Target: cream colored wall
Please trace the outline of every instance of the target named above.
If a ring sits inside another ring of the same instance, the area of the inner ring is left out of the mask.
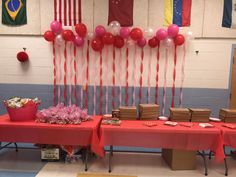
[[[235,30],[227,30],[216,25],[221,21],[222,12],[216,13],[215,8],[219,10],[222,5],[223,0],[193,0],[192,17],[192,23],[191,28],[184,28],[184,30],[192,31],[195,37],[213,37],[217,39],[198,39],[193,41],[187,45],[185,76],[184,87],[195,88],[220,88],[227,89],[228,87],[232,44],[236,43],[235,39],[219,39],[222,37],[234,37]],[[44,40],[42,36],[18,36],[0,35],[0,58],[1,64],[0,77],[0,83],[18,83],[41,84],[53,84],[52,46]],[[40,18],[36,20],[27,26],[9,30],[8,28],[0,26],[0,33],[10,34],[17,31],[22,34],[29,32],[31,34],[39,34],[41,28],[41,33],[48,29],[53,16],[52,13],[53,0],[31,0],[27,1],[28,7],[33,7],[32,17],[28,16],[29,21],[34,16],[41,15],[41,23],[39,23]],[[163,0],[135,0],[134,7],[134,26],[138,26],[143,29],[149,26],[155,28],[161,27],[163,18]],[[107,16],[108,0],[82,0],[82,17],[83,21],[88,27],[90,32],[97,24],[107,25]],[[90,84],[94,83],[98,84],[98,68],[99,64],[98,55],[91,50],[91,59],[90,72],[91,70]],[[21,48],[25,46],[30,56],[30,60],[29,64],[20,64],[16,59],[16,53],[23,49]],[[106,64],[105,48],[104,53],[104,74],[105,84],[111,85],[111,56]],[[117,58],[117,66],[123,66],[118,70],[117,79],[121,78],[121,84],[125,85],[124,74],[125,76],[125,55],[123,50],[121,64]],[[165,55],[165,49],[161,46],[161,51],[159,85],[163,86],[164,63]],[[130,46],[130,51],[129,84],[134,85],[132,76],[134,64],[133,60],[134,46]],[[172,87],[173,59],[173,54],[169,56],[168,76],[168,86]],[[180,62],[183,56],[182,47],[178,51],[177,74],[176,86],[180,86]],[[85,68],[83,67],[80,58],[78,65],[78,84],[84,84],[84,74]],[[145,56],[144,86],[147,85],[147,60],[149,56],[149,47],[145,48]],[[138,86],[140,57],[140,49],[137,49],[136,70],[136,84]],[[155,70],[156,60],[153,49],[152,68],[152,86],[155,86]],[[203,13],[205,20],[208,19],[209,23],[203,22]],[[81,58],[82,54],[80,48],[78,56]],[[212,20],[211,15],[215,17],[216,21]],[[194,52],[197,50],[200,51],[198,55]]]
[[[1,36],[0,39],[0,55],[1,65],[0,76],[0,83],[53,84],[53,79],[52,46],[41,37],[33,37]],[[236,40],[195,40],[187,45],[185,76],[184,87],[195,88],[216,88],[227,89],[228,87],[229,76],[231,57],[231,50],[232,44],[236,44]],[[99,84],[99,54],[90,49],[90,84],[94,83]],[[103,51],[103,74],[104,84],[112,85],[112,75],[111,70],[112,66],[111,53],[108,53],[108,63],[106,60],[106,47]],[[122,49],[122,59],[119,58],[119,50],[116,51],[117,65],[117,74],[116,78],[117,82],[125,86],[125,49]],[[86,51],[83,52],[84,59],[82,61],[82,49],[77,49],[78,65],[78,83],[84,85],[85,70],[83,62],[85,62]],[[21,51],[22,47],[26,47],[31,61],[27,64],[22,64],[17,61],[16,56],[17,52]],[[133,62],[134,58],[134,46],[130,46],[129,65],[129,84],[133,86],[133,70],[134,66]],[[161,51],[159,78],[159,86],[163,87],[163,81],[165,54],[165,49],[161,46]],[[180,86],[181,61],[183,57],[183,49],[181,46],[178,50],[177,73],[176,86]],[[144,70],[144,86],[148,85],[147,84],[148,61],[149,55],[149,47],[145,47]],[[168,86],[172,87],[173,57],[170,51],[168,70]],[[151,51],[153,55],[151,68],[152,76],[151,81],[152,86],[155,86],[155,71],[156,61],[155,54],[156,50]],[[138,80],[140,76],[139,68],[140,66],[140,49],[137,47],[136,68],[136,86],[138,86]],[[199,50],[199,54],[196,54],[195,50]],[[119,81],[121,77],[121,82]]]

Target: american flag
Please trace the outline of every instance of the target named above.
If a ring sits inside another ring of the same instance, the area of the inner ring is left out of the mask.
[[[74,26],[79,23],[81,22],[81,0],[54,0],[54,20],[58,21],[65,26]]]

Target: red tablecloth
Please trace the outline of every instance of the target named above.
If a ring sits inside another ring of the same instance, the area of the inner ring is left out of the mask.
[[[142,124],[146,121],[127,121],[123,120],[120,126],[102,125],[100,128],[100,146],[102,147],[106,145],[121,146],[134,146],[150,148],[169,148],[189,150],[211,150],[215,152],[216,161],[223,161],[224,157],[225,157],[223,149],[223,143],[220,129],[216,128],[203,128],[198,125],[198,123],[193,123],[193,127],[190,128],[178,125],[174,127],[166,126],[163,121],[155,121],[158,125],[153,127],[148,127]]]
[[[236,148],[236,129],[232,129],[222,126],[225,124],[231,124],[235,126],[236,126],[236,123],[232,123],[214,122],[215,123],[211,123],[221,130],[222,135],[223,143],[225,146],[229,146],[233,148]]]
[[[83,122],[79,125],[60,125],[41,123],[36,123],[35,121],[15,122],[11,122],[8,115],[2,115],[0,118],[0,141],[7,142],[21,142],[30,143],[49,144],[68,145],[72,145],[91,146],[91,150],[96,153],[100,154],[103,149],[99,149],[99,141],[97,132],[100,125],[101,120],[101,116],[95,116],[92,121]]]

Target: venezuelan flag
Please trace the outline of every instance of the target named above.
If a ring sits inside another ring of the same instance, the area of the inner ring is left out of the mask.
[[[175,24],[181,27],[184,26],[190,26],[191,12],[191,8],[192,0],[164,0],[164,26],[168,26],[172,24]]]

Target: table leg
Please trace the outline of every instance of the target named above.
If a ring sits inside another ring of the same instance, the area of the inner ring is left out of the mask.
[[[15,147],[15,151],[18,152],[18,147],[16,143],[14,143]]]
[[[209,155],[209,159],[211,159],[212,155],[212,151],[210,151]]]
[[[111,156],[113,156],[113,146],[110,146],[111,152]]]
[[[202,152],[198,151],[199,153],[202,157],[204,161],[205,175],[206,177],[208,175],[208,171],[207,167],[205,154],[204,149]]]
[[[113,155],[113,146],[110,146],[109,151],[109,173],[111,173],[111,159]]]
[[[89,170],[88,169],[88,159],[89,151],[89,147],[86,148],[85,162],[85,171]]]
[[[227,164],[226,157],[224,158],[225,172],[225,176],[228,176],[228,168]],[[223,146],[224,150],[224,154],[225,152],[225,146]]]

